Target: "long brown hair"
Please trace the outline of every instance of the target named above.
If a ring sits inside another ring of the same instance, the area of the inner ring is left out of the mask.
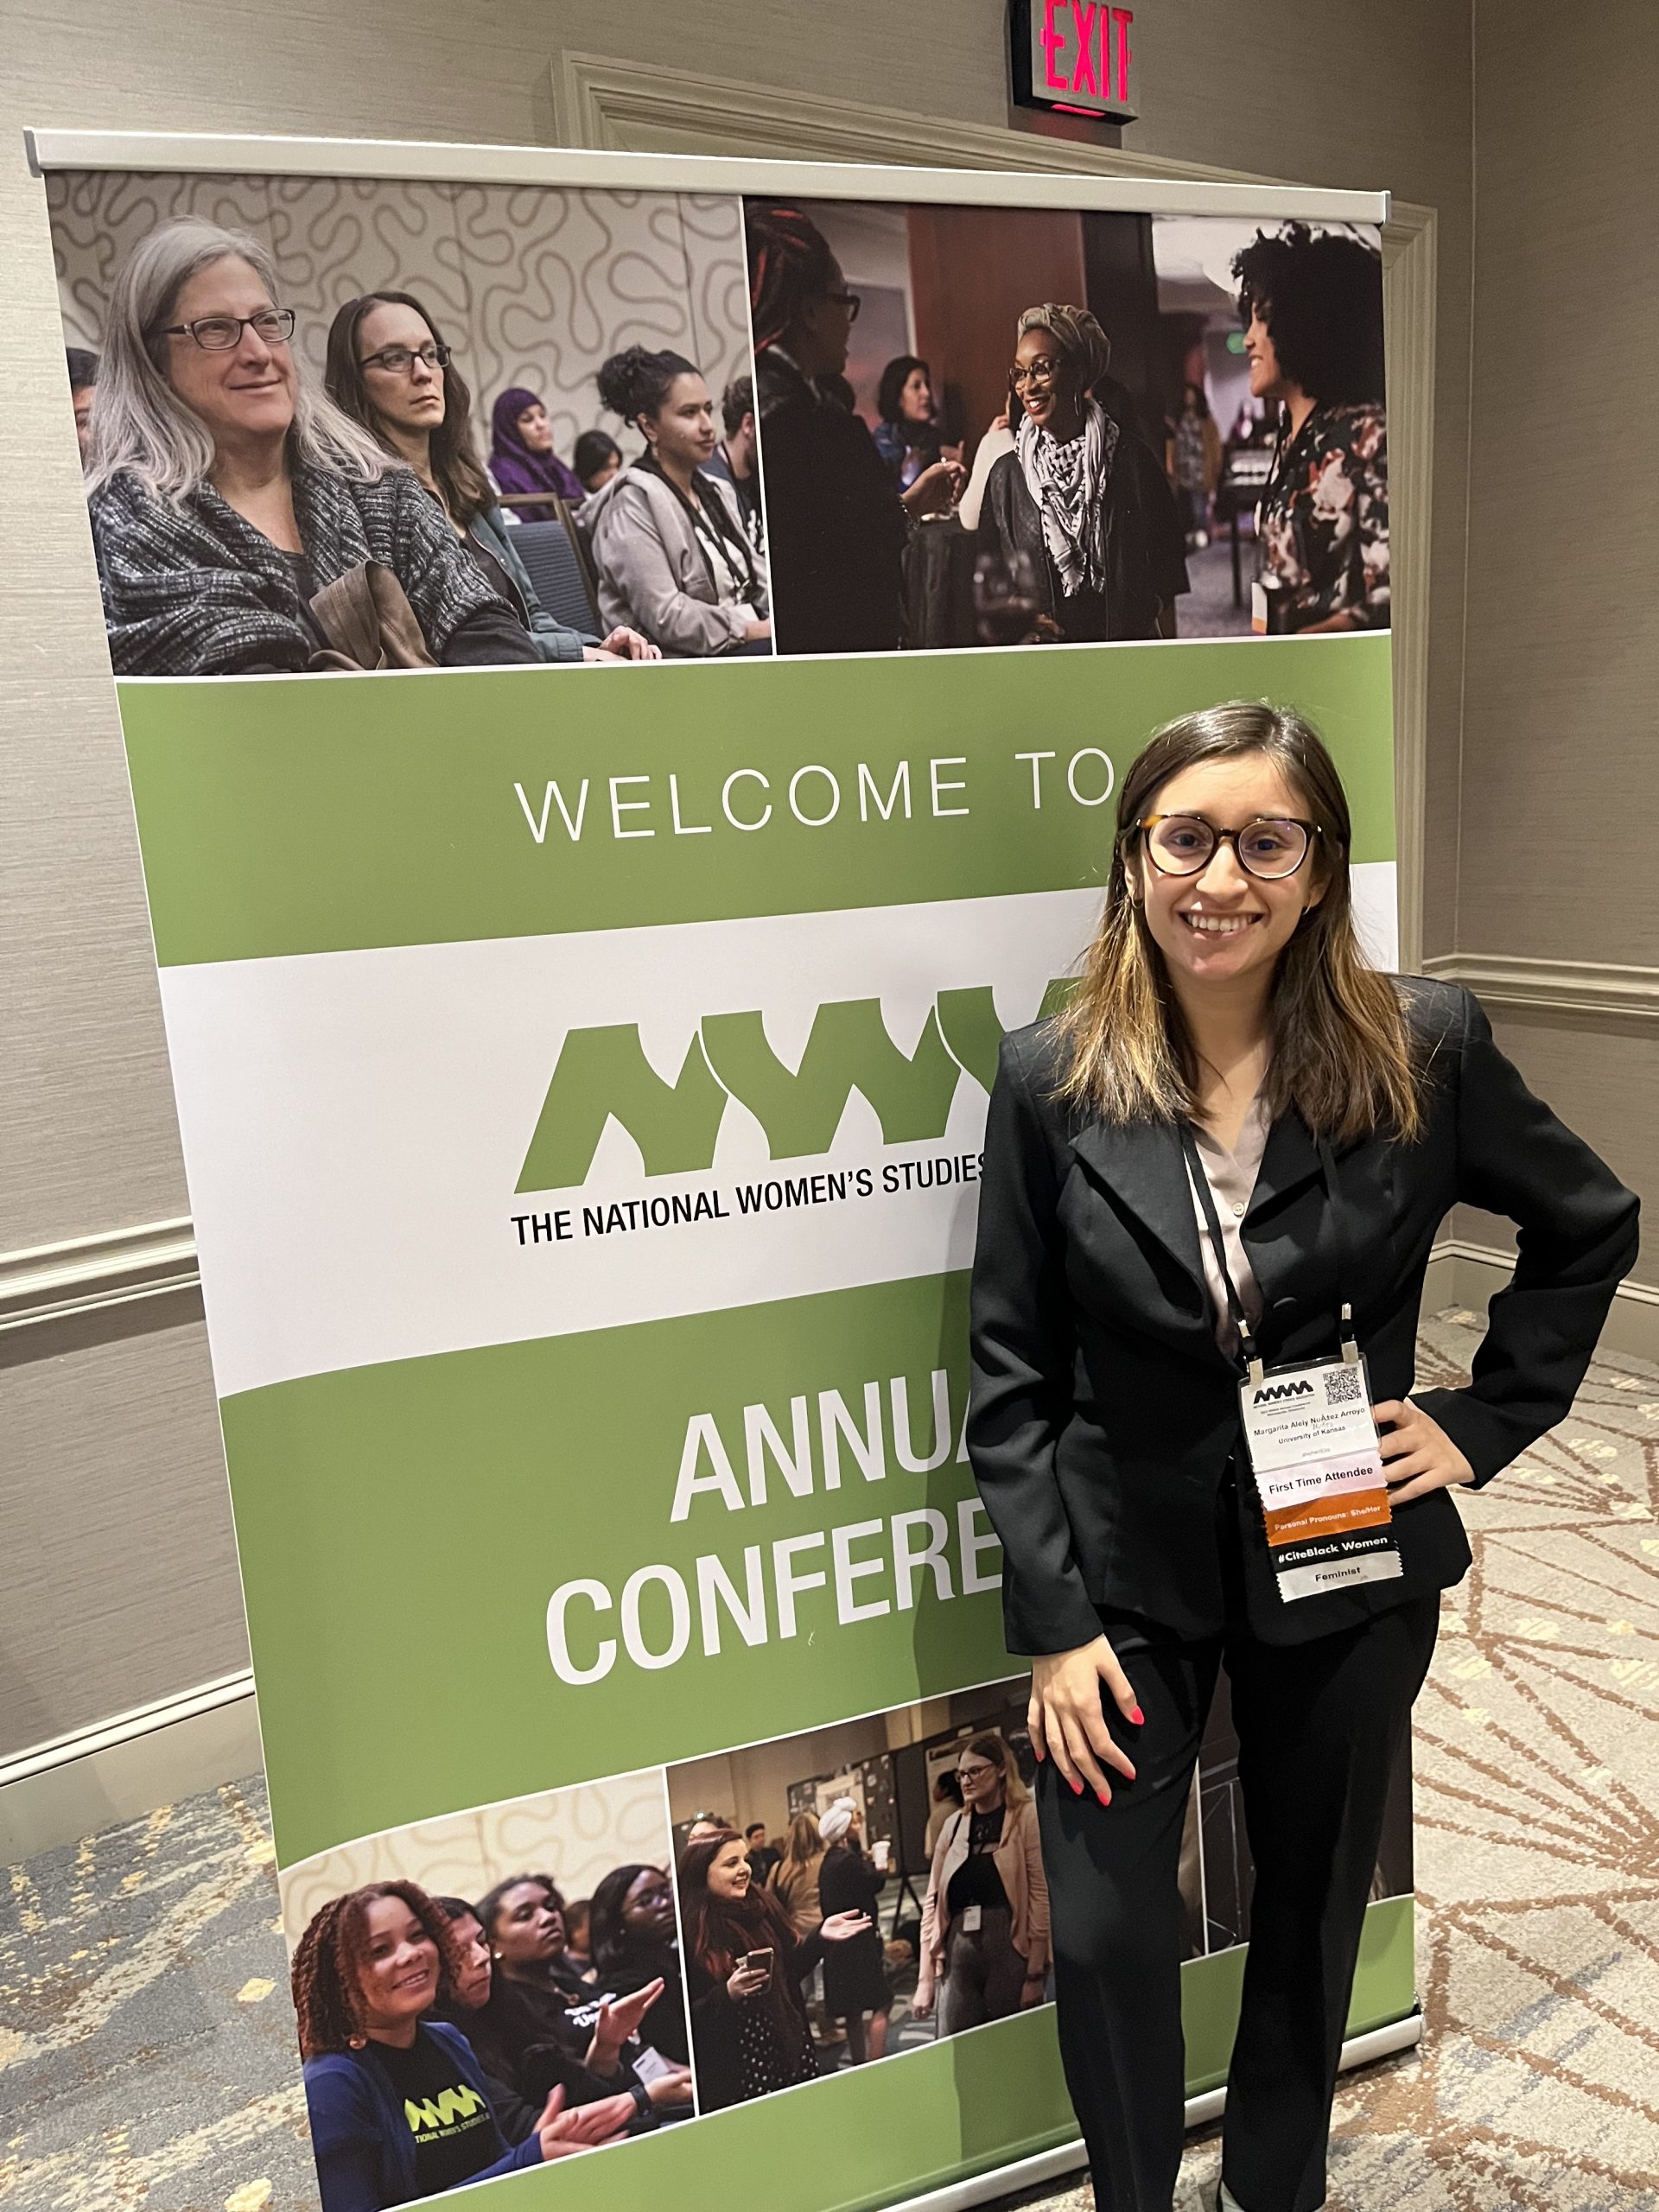
[[[499,498],[475,443],[471,418],[472,394],[453,355],[443,372],[444,416],[430,434],[429,452],[432,475],[452,519],[464,530],[479,513],[496,505]],[[358,353],[359,332],[365,318],[378,304],[401,304],[421,316],[436,344],[446,343],[423,302],[406,292],[385,289],[352,299],[337,311],[330,327],[326,353],[325,386],[334,404],[366,429],[397,458],[367,390]]]
[[[1309,861],[1325,888],[1281,956],[1269,1000],[1272,1054],[1267,1080],[1268,1109],[1274,1116],[1294,1107],[1314,1133],[1346,1142],[1385,1125],[1407,1141],[1420,1135],[1424,1117],[1411,1033],[1394,983],[1366,964],[1353,925],[1350,872],[1351,822],[1341,778],[1319,734],[1302,715],[1262,701],[1221,703],[1171,722],[1154,735],[1123,777],[1103,916],[1076,992],[1056,1019],[1065,1071],[1058,1095],[1110,1122],[1180,1120],[1194,1111],[1198,1076],[1196,1053],[1141,906],[1131,895],[1129,867],[1142,842],[1138,826],[1163,786],[1182,770],[1256,753],[1277,767],[1301,798],[1319,830]]]
[[[447,1915],[424,1891],[411,1882],[396,1880],[373,1883],[328,1902],[315,1914],[296,1944],[291,1967],[291,1984],[302,2059],[343,2051],[366,2038],[366,2002],[362,1986],[362,1971],[367,1959],[366,1923],[368,1904],[380,1898],[397,1897],[406,1904],[437,1950],[442,1988],[451,1987],[459,1961],[456,1945]]]
[[[677,1866],[677,1884],[686,1955],[715,1982],[724,1982],[734,1971],[739,1956],[754,1948],[771,1948],[775,1954],[769,1988],[756,2000],[786,2025],[794,2009],[785,1988],[785,1956],[797,1941],[791,1922],[775,1897],[753,1881],[741,1902],[715,1897],[709,1888],[709,1872],[715,1858],[730,1843],[742,1840],[733,1829],[686,1846]]]

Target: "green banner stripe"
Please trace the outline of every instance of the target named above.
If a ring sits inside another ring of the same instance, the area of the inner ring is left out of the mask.
[[[1389,637],[1382,635],[741,664],[122,684],[123,715],[159,959],[162,966],[397,944],[459,941],[1050,890],[1100,880],[1111,830],[1103,752],[1120,775],[1153,728],[1177,715],[1230,697],[1270,698],[1307,712],[1330,741],[1351,791],[1359,861],[1394,858]]]

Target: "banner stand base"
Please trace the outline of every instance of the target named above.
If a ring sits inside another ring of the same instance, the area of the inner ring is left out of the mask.
[[[1086,2152],[1079,2139],[904,2202],[894,2212],[964,2212],[998,2198],[1075,2172],[1086,2165]],[[1422,2038],[1423,2023],[1420,2011],[1406,2018],[1344,2042],[1338,2071],[1346,2071],[1414,2046]],[[1223,2086],[1185,2101],[1185,2125],[1190,2130],[1219,2117],[1224,2107],[1225,2090]]]

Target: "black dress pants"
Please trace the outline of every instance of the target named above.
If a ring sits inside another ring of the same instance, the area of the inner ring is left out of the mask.
[[[1228,2077],[1223,2172],[1244,2212],[1313,2212],[1325,2201],[1326,2145],[1335,2077],[1391,1770],[1433,1652],[1440,1610],[1438,1593],[1408,1600],[1353,1628],[1287,1648],[1260,1642],[1242,1615],[1217,1637],[1185,1643],[1146,1622],[1103,1617],[1103,1625],[1135,1690],[1146,1725],[1135,1729],[1103,1699],[1109,1727],[1138,1768],[1133,1784],[1113,1773],[1111,1805],[1072,1792],[1048,1760],[1039,1770],[1037,1795],[1053,1936],[1058,2040],[1067,2081],[1089,2153],[1097,2212],[1170,2212],[1184,2138],[1184,2065],[1179,1973],[1184,1928],[1177,1869],[1191,1781],[1220,1664],[1230,1675],[1247,1832],[1255,1872],[1240,2021]]]

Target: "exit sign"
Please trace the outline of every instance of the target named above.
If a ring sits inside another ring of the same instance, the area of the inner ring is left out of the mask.
[[[1011,13],[1014,99],[1020,105],[1120,121],[1133,119],[1136,112],[1131,92],[1133,11],[1128,8],[1077,0],[1015,0]]]

